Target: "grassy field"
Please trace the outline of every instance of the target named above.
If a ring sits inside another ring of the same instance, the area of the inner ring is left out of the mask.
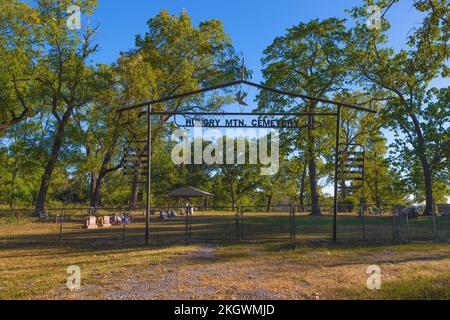
[[[331,243],[332,216],[314,217],[299,214],[296,219],[296,240],[290,240],[289,214],[285,213],[260,214],[256,213],[243,214],[241,227],[244,242],[237,241],[237,226],[234,214],[218,212],[191,217],[191,243],[186,245],[185,219],[181,217],[173,220],[161,221],[153,216],[151,220],[151,241],[147,247],[144,243],[144,222],[141,217],[133,224],[126,227],[124,240],[122,227],[98,230],[83,230],[81,216],[73,216],[64,222],[62,241],[58,243],[60,225],[53,222],[34,222],[27,218],[0,218],[0,299],[264,299],[450,299],[450,247],[449,243],[431,243],[432,229],[430,218],[422,218],[409,222],[409,233],[405,225],[399,226],[401,238],[413,240],[413,243],[394,243],[391,217],[366,217],[366,241],[362,241],[362,226],[360,218],[348,215],[338,217],[338,244]],[[382,290],[372,292],[366,288],[367,267],[374,264],[380,266],[382,273]],[[82,287],[80,291],[70,291],[66,288],[67,268],[70,264],[80,266],[82,275]],[[450,223],[448,219],[440,218],[438,226],[441,240],[449,240]]]

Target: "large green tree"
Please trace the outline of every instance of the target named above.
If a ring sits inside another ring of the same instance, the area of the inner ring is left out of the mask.
[[[450,157],[449,153],[450,147],[450,114],[449,110],[450,96],[450,88],[444,88],[442,89],[432,89],[427,91],[427,96],[424,102],[426,106],[422,115],[426,120],[420,121],[427,147],[427,158],[430,166],[433,190],[433,199],[435,203],[446,202],[445,196],[450,194],[450,186],[449,165]],[[422,161],[417,155],[417,151],[413,146],[413,136],[405,131],[401,130],[397,134],[391,148],[390,162],[401,173],[400,180],[419,203],[425,200],[427,193],[424,182],[423,167]],[[400,135],[400,133],[406,134],[406,138]]]
[[[410,32],[405,48],[396,51],[389,46],[387,35],[390,26],[388,21],[382,20],[379,28],[370,29],[366,28],[367,8],[373,1],[365,1],[363,6],[352,9],[353,18],[363,18],[356,21],[356,26],[353,30],[354,40],[351,50],[354,70],[367,85],[366,87],[373,96],[386,101],[386,106],[383,111],[387,125],[392,129],[401,134],[401,139],[396,141],[395,148],[400,152],[406,164],[411,158],[417,159],[421,165],[423,182],[420,187],[425,190],[426,207],[424,213],[431,214],[433,206],[433,180],[444,160],[443,155],[448,139],[448,94],[443,96],[444,102],[440,104],[438,108],[430,103],[429,96],[437,89],[430,89],[431,82],[441,76],[447,77],[449,71],[447,63],[449,56],[449,9],[447,0],[429,0],[425,1],[414,1],[414,7],[424,15],[422,23]],[[388,1],[383,0],[375,3],[383,9],[392,4]]]
[[[127,53],[125,58],[130,66],[130,72],[124,72],[127,86],[133,86],[133,91],[128,98],[127,104],[132,104],[147,99],[165,97],[236,79],[239,74],[239,61],[228,35],[224,32],[222,22],[218,20],[209,20],[201,22],[198,26],[192,25],[192,20],[184,10],[179,16],[171,15],[165,10],[147,21],[148,29],[145,35],[137,35],[136,40],[136,48]],[[169,111],[189,111],[192,107],[190,103],[204,104],[206,109],[218,108],[225,100],[217,96],[210,97],[195,96],[182,100],[171,101],[163,105],[152,106],[155,109]],[[158,139],[158,133],[163,132],[162,127],[168,119],[166,118],[160,121],[159,125],[154,126],[154,139]],[[138,188],[138,184],[133,184],[130,203],[134,202]],[[134,136],[145,136],[145,128],[139,127],[134,130]],[[134,182],[138,183],[140,179],[137,175]]]
[[[263,74],[267,85],[294,92],[300,93],[319,98],[324,98],[344,86],[350,61],[346,57],[345,45],[350,38],[350,33],[346,30],[345,21],[333,18],[321,21],[315,20],[289,28],[284,36],[277,37],[273,42],[264,52],[263,65],[264,65]],[[310,116],[307,120],[306,156],[308,160],[308,169],[309,187],[311,195],[311,214],[320,215],[318,178],[319,178],[317,161],[320,155],[318,143],[321,137],[316,129],[320,124],[315,116]],[[316,112],[320,106],[317,101],[311,100],[301,103],[266,92],[259,96],[260,109],[302,111]]]
[[[83,30],[70,30],[67,26],[67,20],[69,16],[66,10],[73,2],[64,0],[57,1],[45,0],[40,0],[35,3],[36,10],[38,10],[38,29],[41,34],[40,42],[36,44],[39,48],[40,56],[40,69],[35,79],[43,85],[39,94],[43,97],[51,115],[55,127],[51,150],[46,162],[45,168],[35,206],[36,213],[43,212],[50,182],[62,148],[64,144],[65,132],[67,127],[71,121],[74,112],[92,101],[92,90],[94,86],[93,67],[87,66],[88,58],[97,50],[97,45],[92,44],[95,29],[87,28]],[[83,12],[90,13],[96,1],[91,0],[77,1]]]
[[[230,39],[223,29],[222,23],[216,19],[202,22],[197,26],[193,25],[191,18],[183,11],[179,16],[170,14],[164,10],[147,21],[148,30],[144,35],[137,35],[135,48],[123,54],[111,69],[113,82],[107,94],[102,93],[96,101],[100,108],[94,108],[90,114],[92,122],[106,127],[96,135],[102,139],[98,142],[103,145],[100,152],[101,159],[98,163],[91,199],[91,206],[99,206],[101,198],[101,192],[107,175],[116,171],[120,165],[120,154],[125,149],[119,146],[120,139],[125,137],[131,140],[143,140],[146,135],[146,123],[141,110],[120,114],[115,112],[117,108],[140,103],[146,100],[164,97],[235,79],[239,73],[239,59],[235,52]],[[205,103],[205,109],[219,107],[224,100],[217,95],[212,97],[197,96],[181,101],[172,101],[166,104],[152,106],[156,109],[170,111],[186,111],[190,109],[190,102]],[[136,174],[131,185],[130,207],[134,207],[143,178]],[[162,119],[153,126],[153,144],[157,144],[165,133],[164,126],[168,119]],[[159,174],[155,164],[153,174]]]

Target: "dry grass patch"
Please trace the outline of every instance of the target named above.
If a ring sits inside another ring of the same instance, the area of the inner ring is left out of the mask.
[[[119,226],[109,230],[82,230],[80,220],[67,221],[64,225],[62,244],[58,246],[59,225],[52,223],[32,223],[22,220],[18,225],[9,223],[0,225],[0,299],[258,299],[405,299],[450,298],[450,246],[446,244],[421,243],[398,245],[388,241],[381,243],[354,241],[334,245],[321,235],[329,228],[329,217],[315,219],[303,216],[302,232],[296,241],[259,241],[251,243],[224,242],[213,244],[199,243],[188,246],[184,245],[183,219],[165,222],[151,221],[151,242],[149,246],[144,245],[142,220],[126,228],[126,238],[122,242],[122,230]],[[82,272],[82,291],[70,293],[65,287],[68,265],[78,265]],[[374,264],[382,268],[382,291],[373,292],[366,289],[367,267]],[[202,228],[214,233],[221,230],[221,220],[212,220],[204,225],[199,223],[197,232],[202,234]],[[221,231],[227,232],[234,229],[233,225]]]

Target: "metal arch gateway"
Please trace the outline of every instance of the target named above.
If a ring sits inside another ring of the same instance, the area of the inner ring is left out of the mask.
[[[340,150],[341,108],[344,107],[359,111],[371,113],[377,113],[377,111],[372,109],[366,108],[360,105],[307,96],[302,94],[282,90],[251,82],[243,79],[235,81],[170,96],[144,102],[132,106],[122,107],[116,111],[120,113],[143,108],[146,108],[147,122],[147,141],[146,139],[148,153],[146,167],[147,182],[146,209],[146,220],[145,243],[149,244],[149,220],[151,208],[151,178],[152,132],[152,115],[164,115],[170,118],[178,115],[187,116],[230,116],[234,115],[265,116],[332,116],[336,118],[336,130],[334,176],[333,224],[333,242],[337,241],[337,223],[338,201],[338,182],[340,166],[339,165],[341,151]],[[259,112],[242,113],[232,112],[163,112],[153,111],[152,105],[173,100],[181,99],[195,95],[242,84],[259,89],[282,95],[329,104],[337,106],[336,112],[309,112],[287,113]],[[285,127],[285,129],[298,129],[298,127]],[[239,126],[226,126],[230,128]]]

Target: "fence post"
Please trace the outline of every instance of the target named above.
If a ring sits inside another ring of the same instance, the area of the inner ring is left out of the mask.
[[[393,235],[393,240],[396,242],[398,242],[398,233],[396,217],[397,215],[396,210],[397,209],[393,208],[392,217]]]
[[[244,225],[244,216],[243,218],[244,212],[245,211],[241,206],[240,219],[240,236],[241,242],[244,238],[244,227],[243,229]]]
[[[189,214],[188,212],[188,231],[189,243],[191,242],[192,238],[192,210]]]
[[[363,198],[361,198],[360,201],[360,214],[362,221],[362,227],[363,241],[366,241],[365,223],[365,202]]]
[[[409,218],[409,212],[407,212],[405,216],[405,219],[407,231],[407,242],[411,242],[410,233]]]
[[[293,206],[292,209],[292,234],[293,240],[296,240],[296,217],[295,206]]]
[[[58,241],[58,245],[61,245],[62,235],[64,219],[64,213],[65,209],[63,207],[61,214],[60,225],[60,229]]]
[[[433,199],[432,204],[432,213],[433,231],[433,237],[435,242],[439,242],[439,235],[437,231],[437,221],[435,211],[435,204]]]
[[[189,218],[189,214],[186,210],[185,223],[185,244],[188,245],[190,244],[189,237],[190,239],[190,233]]]
[[[19,223],[19,212],[17,208],[16,210],[16,222],[17,226]]]
[[[239,207],[236,213],[236,239],[237,237],[238,241],[241,241],[241,223],[240,218],[241,220],[242,207]]]
[[[236,216],[236,227],[237,237],[238,241],[242,241],[243,236],[242,233],[242,220],[243,210],[241,206],[240,206],[238,210],[238,212]]]
[[[290,234],[290,240],[293,240],[294,239],[293,232],[293,208],[291,204],[289,204],[289,218]]]
[[[127,220],[128,214],[127,216],[127,211],[125,211],[124,214],[124,223],[122,233],[122,241],[126,240],[125,239],[125,235],[126,227]]]

